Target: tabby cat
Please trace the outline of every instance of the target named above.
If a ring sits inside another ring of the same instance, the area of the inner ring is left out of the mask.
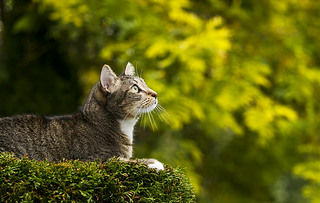
[[[133,133],[134,127],[141,114],[150,112],[158,105],[157,94],[146,85],[143,79],[135,75],[135,69],[129,62],[122,74],[117,77],[108,65],[103,66],[100,77],[100,81],[95,84],[91,90],[83,106],[76,112],[70,115],[48,117],[37,115],[21,115],[12,117],[0,118],[0,152],[13,152],[19,159],[25,155],[32,159],[39,160],[59,161],[65,159],[77,159],[83,161],[91,161],[98,159],[105,161],[113,157],[118,157],[122,160],[129,161],[132,156]],[[138,161],[145,163],[150,168],[154,168],[158,170],[163,170],[163,164],[154,159],[139,159]]]

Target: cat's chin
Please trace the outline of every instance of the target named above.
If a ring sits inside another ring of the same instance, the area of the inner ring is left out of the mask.
[[[157,105],[157,103],[155,103],[147,107],[140,108],[139,110],[139,114],[147,113],[152,111],[153,110],[154,110]]]

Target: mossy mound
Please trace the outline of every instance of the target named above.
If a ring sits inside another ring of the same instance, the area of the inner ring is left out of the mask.
[[[0,153],[0,191],[1,201],[7,202],[35,201],[36,202],[60,201],[91,202],[195,202],[195,194],[189,179],[185,177],[181,169],[175,169],[169,166],[165,166],[165,170],[157,172],[140,163],[125,162],[114,159],[102,163],[98,161],[93,162],[69,161],[63,161],[58,163],[54,163],[47,161],[38,161],[30,160],[26,157],[21,159],[15,158],[12,153]]]

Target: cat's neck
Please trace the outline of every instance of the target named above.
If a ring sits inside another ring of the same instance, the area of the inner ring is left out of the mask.
[[[97,83],[92,89],[89,94],[89,95],[82,108],[81,109],[82,112],[91,122],[101,124],[104,126],[106,122],[110,122],[111,120],[118,121],[121,132],[129,139],[131,145],[133,142],[133,135],[134,127],[136,123],[139,119],[139,117],[133,117],[122,119],[116,118],[119,117],[115,115],[114,112],[108,112],[102,106],[98,104],[98,100],[102,98],[104,98],[99,96],[98,85]]]
[[[123,120],[119,119],[118,121],[120,125],[121,132],[127,136],[130,141],[131,145],[133,142],[133,137],[134,127],[136,123],[138,120],[138,118],[131,118],[129,119]]]
[[[98,87],[98,83],[97,82],[91,90],[84,104],[81,109],[81,110],[86,117],[93,122],[98,123],[99,123],[106,119],[106,112],[102,105],[100,103],[99,105],[98,99],[102,98],[99,93]],[[111,114],[108,113],[109,117]]]

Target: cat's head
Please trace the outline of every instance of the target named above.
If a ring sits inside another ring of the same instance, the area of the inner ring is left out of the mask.
[[[121,119],[129,119],[134,117],[138,118],[142,113],[146,113],[151,111],[157,106],[158,102],[157,97],[157,93],[150,89],[146,84],[143,79],[135,75],[135,69],[131,63],[128,63],[123,72],[118,76],[116,75],[108,65],[104,65],[101,72],[100,79],[98,86],[100,93],[100,99],[104,104],[105,108],[116,113],[117,117]]]

